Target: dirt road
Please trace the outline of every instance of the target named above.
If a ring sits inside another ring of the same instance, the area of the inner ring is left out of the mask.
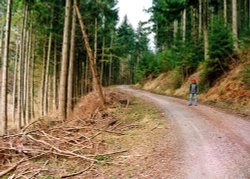
[[[229,114],[217,109],[203,105],[193,106],[188,106],[187,101],[170,97],[154,94],[139,90],[133,89],[127,86],[120,86],[119,88],[124,91],[153,103],[155,105],[163,111],[166,118],[171,123],[174,128],[174,138],[177,142],[176,150],[180,151],[178,159],[180,164],[180,168],[176,173],[172,175],[174,178],[207,179],[245,179],[250,178],[250,122],[243,119],[237,116]]]

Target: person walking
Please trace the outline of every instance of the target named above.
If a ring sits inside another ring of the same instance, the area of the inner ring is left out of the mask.
[[[198,85],[195,79],[192,79],[192,83],[190,84],[189,91],[189,96],[190,94],[189,99],[189,103],[188,103],[190,107],[192,104],[194,99],[194,105],[197,106],[197,96],[198,92],[199,88],[198,90]]]

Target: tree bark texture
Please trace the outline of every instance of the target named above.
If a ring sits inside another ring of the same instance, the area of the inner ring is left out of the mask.
[[[48,91],[49,76],[50,60],[51,54],[52,38],[52,32],[50,32],[48,44],[47,58],[46,62],[45,73],[45,82],[43,83],[45,83],[43,98],[44,96],[44,102],[43,107],[45,116],[48,112],[48,96],[49,92],[48,94],[49,89]],[[50,25],[50,29],[54,28],[53,27],[53,16],[52,14]]]
[[[3,58],[2,73],[2,77],[1,96],[1,101],[0,106],[1,104],[0,115],[0,135],[4,135],[7,134],[7,124],[8,120],[7,115],[7,96],[8,78],[8,64],[9,52],[9,48],[11,21],[11,20],[12,0],[8,0],[7,11],[6,19],[5,34],[5,44],[3,54],[4,52]]]
[[[61,121],[66,119],[66,98],[67,80],[68,61],[68,57],[69,39],[70,23],[71,7],[71,0],[66,0],[65,14],[64,25],[63,43],[62,52],[62,59],[60,76],[59,97],[59,113]]]
[[[183,44],[185,44],[186,38],[186,9],[183,10],[182,19],[182,40]]]
[[[227,0],[224,0],[223,6],[224,18],[224,22],[226,26],[227,24]]]
[[[208,42],[208,0],[203,0],[203,30],[204,46],[204,58],[205,60],[209,59],[208,50],[209,43]]]
[[[84,41],[88,56],[89,56],[90,64],[91,69],[94,82],[97,89],[96,89],[98,93],[100,100],[103,106],[104,104],[105,106],[105,100],[100,82],[97,71],[95,61],[94,63],[94,58],[91,47],[90,46],[87,33],[86,34],[86,29],[84,24],[78,7],[77,4],[76,0],[74,0],[75,4],[74,8],[75,6],[76,13],[78,17],[79,21],[83,36]]]
[[[199,0],[199,26],[198,30],[199,28],[198,32],[199,36],[198,34],[199,38],[199,39],[203,36],[201,35],[202,33],[202,0]]]
[[[31,83],[30,94],[31,108],[30,106],[31,110],[31,119],[34,119],[35,118],[34,103],[34,78],[35,62],[35,49],[36,43],[34,35],[32,38],[32,47],[31,54],[32,52],[31,59],[31,80],[30,84]]]
[[[238,14],[237,9],[237,0],[232,0],[232,28],[233,34],[234,44],[234,48],[237,49],[238,49],[238,27],[237,12]]]
[[[22,27],[21,38],[19,54],[18,79],[18,101],[17,105],[18,123],[18,128],[21,129],[21,128],[24,124],[23,123],[23,89],[24,65],[24,55],[25,47],[24,49],[25,43],[25,31],[27,22],[28,6],[26,3],[24,8],[23,15],[23,22]]]
[[[112,83],[112,70],[113,56],[112,52],[113,44],[113,33],[111,30],[110,48],[110,55],[109,70],[109,85],[113,84]]]
[[[73,96],[73,87],[74,67],[75,49],[75,41],[76,19],[75,10],[73,10],[72,17],[71,37],[70,55],[69,64],[68,80],[67,101],[67,118],[69,118],[72,112],[73,108],[73,100],[72,102]]]
[[[58,109],[58,105],[57,101],[58,103],[57,96],[58,98],[57,87],[57,43],[55,40],[54,45],[54,56],[53,71],[53,109],[56,110]]]
[[[14,73],[13,86],[12,101],[13,108],[12,109],[12,121],[15,122],[16,120],[15,121],[16,113],[16,101],[17,85],[17,81],[18,65],[18,60],[19,48],[19,44],[20,43],[16,42],[16,54],[15,58]]]
[[[46,42],[45,40],[43,47],[43,59],[42,74],[42,82],[41,86],[40,99],[40,116],[44,116],[45,115],[44,108],[44,99],[45,83],[46,67]]]

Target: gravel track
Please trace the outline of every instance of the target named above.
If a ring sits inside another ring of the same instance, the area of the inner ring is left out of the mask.
[[[187,101],[175,98],[169,97],[131,88],[127,86],[119,86],[118,88],[121,90],[152,103],[158,107],[164,114],[174,128],[174,136],[173,140],[177,140],[176,148],[180,151],[179,163],[181,163],[181,168],[171,175],[175,178],[202,179],[250,179],[250,122],[238,116],[227,113],[218,109],[203,105],[193,106],[188,106]]]

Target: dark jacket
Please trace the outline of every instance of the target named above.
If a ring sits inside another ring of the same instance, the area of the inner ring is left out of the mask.
[[[192,83],[191,85],[190,83],[189,93],[192,94],[197,94],[199,90],[198,87],[197,83]]]

